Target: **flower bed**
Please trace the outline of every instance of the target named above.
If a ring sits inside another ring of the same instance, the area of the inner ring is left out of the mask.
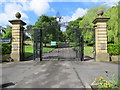
[[[102,77],[102,76],[96,79],[95,80],[91,85],[91,86],[93,89],[94,90],[98,89],[99,90],[107,90],[105,89],[109,90],[113,89],[116,90],[120,90],[120,85],[119,87],[120,83],[119,80],[120,82],[120,76],[114,74],[110,75],[108,75],[108,71],[104,71],[106,72],[106,78]]]

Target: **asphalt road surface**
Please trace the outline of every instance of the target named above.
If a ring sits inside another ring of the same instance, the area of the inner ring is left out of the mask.
[[[116,64],[110,63],[96,62],[93,60],[89,60],[91,61],[82,61],[84,62],[78,61],[41,61],[43,62],[37,61],[30,61],[13,63],[5,64],[0,64],[2,69],[2,76],[0,76],[1,80],[2,78],[1,86],[3,83],[3,87],[6,88],[83,88],[88,87],[89,89],[89,84],[91,84],[94,80],[96,78],[100,76],[105,76],[105,72],[107,69],[109,75],[110,74],[118,74],[118,65]]]
[[[3,74],[0,74],[0,87],[7,88],[90,88],[89,84],[90,85],[93,82],[95,78],[97,78],[101,76],[105,77],[105,71],[109,71],[108,72],[109,75],[114,74],[118,74],[118,64],[109,63],[97,62],[91,59],[85,60],[87,61],[81,61],[83,62],[76,60],[76,61],[74,60],[75,54],[75,50],[74,52],[72,48],[70,48],[68,44],[64,44],[63,47],[60,47],[49,53],[44,54],[45,57],[48,57],[49,61],[45,61],[45,60],[40,62],[39,60],[34,60],[36,61],[30,60],[32,61],[16,62],[0,64],[0,72]],[[52,56],[55,55],[65,59],[64,61],[52,60],[53,58],[50,59],[51,55]],[[66,60],[65,58],[70,59],[70,58],[73,60]],[[57,53],[56,55],[57,51],[59,51],[58,56]]]

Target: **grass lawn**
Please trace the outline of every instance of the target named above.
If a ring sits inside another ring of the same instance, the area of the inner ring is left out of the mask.
[[[73,42],[71,42],[68,44],[72,47],[74,47],[75,43]]]
[[[33,49],[32,45],[25,45],[25,58],[26,58],[33,55],[34,51],[33,53]],[[55,49],[55,47],[47,46],[48,47],[43,47],[43,51],[44,53],[47,52],[51,51]]]
[[[93,46],[85,46],[84,49],[84,54],[92,56],[95,54],[91,53],[89,52],[92,51],[93,51]],[[73,47],[74,47],[75,43],[74,42],[70,42],[70,46]]]
[[[32,45],[25,45],[25,58],[26,58],[33,55],[33,49]],[[91,53],[89,52],[92,51],[93,51],[93,47],[91,46],[85,46],[84,49],[84,54],[92,56],[95,54]],[[43,52],[45,53],[51,51],[55,49],[55,47],[49,46],[45,47],[43,47]],[[75,43],[70,43],[70,47],[71,45],[73,48],[74,44]]]
[[[94,55],[94,53],[90,53],[90,51],[93,51],[93,47],[91,46],[85,46],[84,49],[84,54],[92,56]]]
[[[33,55],[33,49],[32,45],[25,45],[25,58],[26,58]]]
[[[51,46],[46,46],[48,47],[43,47],[43,51],[44,53],[49,52],[55,49],[55,47]]]

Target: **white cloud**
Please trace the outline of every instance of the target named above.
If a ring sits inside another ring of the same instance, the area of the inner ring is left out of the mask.
[[[120,0],[54,0],[54,2],[115,2]]]
[[[112,2],[107,2],[107,0],[104,4],[111,7],[114,6],[118,5],[118,3],[120,0],[109,0]]]
[[[87,9],[79,8],[78,8],[72,16],[72,19],[71,17],[70,21],[75,20],[79,17],[80,17],[84,16],[87,12]]]
[[[120,0],[38,0],[38,2],[116,2],[117,1],[118,2]],[[9,0],[10,3],[11,2],[28,2],[32,0]],[[0,2],[4,2],[9,1],[7,0],[0,0]]]
[[[0,0],[0,2],[6,2],[6,0]]]
[[[61,22],[64,22],[66,26],[67,24],[67,22],[75,20],[79,17],[80,17],[84,16],[87,12],[87,9],[79,8],[77,9],[76,10],[73,14],[72,17],[68,16],[62,16],[63,18]],[[61,27],[61,30],[64,31],[67,29],[65,27]]]
[[[36,15],[40,16],[40,15],[44,14],[49,11],[50,12],[55,12],[55,11],[52,7],[51,9],[48,2],[52,2],[54,0],[38,0],[40,1],[36,0],[9,0],[9,3],[8,0],[0,0],[0,3],[5,3],[4,6],[2,14],[1,12],[0,14],[0,24],[2,25],[6,25],[10,23],[7,21],[15,18],[15,14],[16,12],[20,12],[23,20],[27,23],[29,22],[29,19],[27,15],[24,11],[33,11]],[[1,18],[5,18],[3,19],[1,19]]]
[[[79,17],[80,17],[84,16],[87,12],[87,9],[79,8],[78,7],[71,17],[69,16],[63,16],[63,18],[62,22],[67,22],[75,20]]]
[[[25,19],[26,22],[28,22],[28,16],[22,11],[22,7],[19,5],[15,3],[7,3],[9,4],[5,4],[4,12],[2,13],[0,13],[0,23],[4,25],[11,24],[7,21],[10,20],[15,19],[15,14],[16,12],[20,12],[22,17],[20,18]]]
[[[14,14],[19,11],[19,13],[20,11],[22,15],[22,19],[28,22],[29,22],[29,20],[27,14],[23,11],[30,11],[30,10],[34,12],[35,14],[39,16],[46,13],[47,12],[54,12],[56,11],[52,8],[50,8],[50,6],[48,2],[104,2],[104,4],[107,4],[109,6],[113,6],[120,0],[0,0],[0,3],[5,3],[4,10],[1,10],[4,12],[0,13],[0,23],[1,25],[4,24],[8,25],[7,24],[9,23],[8,20],[13,19],[15,18]],[[74,20],[78,18],[79,17],[83,16],[86,12],[86,9],[78,8],[74,13],[72,16],[73,17],[66,16],[64,17],[66,21]]]
[[[63,21],[67,21],[71,19],[71,17],[69,16],[63,16]]]
[[[75,20],[79,17],[80,17],[84,16],[87,12],[87,9],[79,8],[78,7],[71,17],[69,16],[63,16],[63,18],[62,22],[67,22]]]
[[[47,1],[45,2],[46,1],[42,2],[44,0],[41,0],[39,3],[38,0],[33,0],[30,2],[30,6],[31,10],[33,10],[38,16],[47,12],[47,10],[48,12],[50,7]]]
[[[53,0],[38,0],[40,1],[36,0],[31,0],[30,3],[30,9],[32,10],[39,16],[46,13],[47,12],[54,12],[56,11],[52,8],[50,8],[50,6],[48,2],[53,2]]]

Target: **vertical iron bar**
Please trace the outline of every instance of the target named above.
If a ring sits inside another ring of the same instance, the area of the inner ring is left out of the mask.
[[[33,60],[35,60],[35,29],[34,32],[34,36],[33,43],[34,41],[33,46],[33,54],[34,52],[33,56]]]
[[[20,29],[21,31],[20,35],[21,34],[22,43],[20,43],[24,45],[20,45],[23,47],[20,48],[24,50],[23,51],[21,54],[22,54],[21,57],[22,55],[21,60],[24,60],[25,59],[24,55],[25,51],[24,39],[25,41],[24,36],[24,29],[21,25]]]
[[[42,61],[42,30],[40,30],[40,61]]]
[[[82,33],[81,40],[81,61],[84,61],[84,35]]]
[[[93,47],[94,53],[93,51],[94,55],[93,58],[94,56],[94,60],[96,55],[95,46],[95,27],[93,27],[93,35],[94,33],[93,37],[94,35],[93,40],[94,42]]]
[[[76,49],[77,47],[77,57],[79,61],[80,53],[80,46],[79,48],[80,44],[80,33],[78,28],[75,30],[77,30],[76,35],[77,44],[76,42],[77,46]]]
[[[81,29],[80,28],[79,31],[80,29],[79,36],[79,58],[82,62],[82,45],[81,47],[82,44],[82,40],[81,42],[82,36],[81,32],[82,33]]]
[[[34,54],[33,58],[35,61],[36,57],[36,30],[34,30],[34,47],[33,51],[34,49]]]
[[[77,29],[75,29],[75,48],[76,54],[76,58],[78,58],[78,54],[77,45]]]
[[[60,26],[58,22],[58,26],[57,37],[58,37],[57,40],[57,48],[60,48],[59,47],[59,44],[58,46],[59,42],[59,32]],[[58,50],[58,62],[60,59],[60,53],[59,49]]]
[[[38,59],[38,39],[39,35],[38,30],[36,30],[36,56]]]

